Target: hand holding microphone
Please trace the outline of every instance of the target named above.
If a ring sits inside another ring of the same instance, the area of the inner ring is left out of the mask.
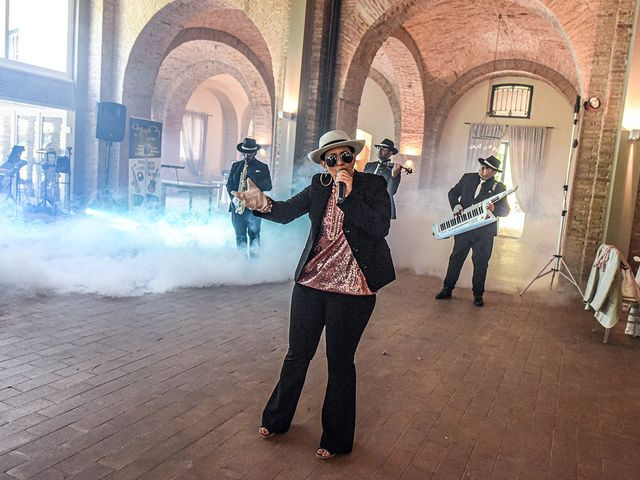
[[[338,194],[337,203],[339,204],[343,203],[346,197],[348,197],[352,190],[352,177],[346,169],[341,169],[337,172],[335,180],[338,187]]]

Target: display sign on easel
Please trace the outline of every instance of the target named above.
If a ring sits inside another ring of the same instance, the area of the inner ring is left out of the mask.
[[[129,159],[129,206],[130,210],[142,208],[155,209],[160,207],[160,173],[161,161],[158,157],[148,159]]]
[[[160,177],[161,161],[162,123],[149,120],[130,117],[129,123],[129,210],[148,209],[156,209],[160,207],[160,199],[161,181]]]

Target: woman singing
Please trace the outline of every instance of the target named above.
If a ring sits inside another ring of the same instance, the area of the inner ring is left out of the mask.
[[[373,311],[378,290],[396,278],[390,251],[385,239],[390,227],[390,202],[384,179],[380,176],[354,171],[355,157],[363,148],[365,141],[351,139],[344,131],[333,130],[320,137],[319,148],[308,154],[309,159],[321,165],[326,172],[314,175],[310,185],[297,195],[285,201],[272,201],[252,184],[246,192],[233,194],[246,202],[246,206],[263,218],[285,224],[307,213],[311,221],[311,230],[295,274],[295,285],[292,293],[288,349],[277,384],[264,409],[259,433],[264,439],[287,431],[291,425],[310,362],[315,353],[322,331],[326,326],[326,352],[328,367],[328,381],[322,411],[323,431],[316,457],[327,460],[338,454],[350,453],[353,446],[356,411],[356,377],[354,357],[359,341]]]

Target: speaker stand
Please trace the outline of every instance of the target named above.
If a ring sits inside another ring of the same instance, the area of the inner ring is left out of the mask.
[[[115,201],[112,193],[109,187],[110,158],[112,141],[106,139],[107,145],[106,154],[105,169],[103,186],[99,191],[97,197],[98,204],[103,208],[111,207],[115,206]]]

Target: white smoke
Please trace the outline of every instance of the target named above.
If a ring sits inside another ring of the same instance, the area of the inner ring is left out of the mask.
[[[76,292],[118,297],[167,292],[179,288],[224,285],[243,285],[291,280],[309,230],[309,222],[306,216],[288,225],[280,225],[267,221],[262,222],[260,257],[250,259],[237,250],[229,213],[216,212],[213,216],[177,215],[152,220],[96,211],[73,217],[41,217],[45,220],[13,221],[11,215],[0,216],[0,287],[5,292],[17,292],[27,295],[50,292],[67,293]],[[397,200],[398,219],[393,220],[388,239],[397,271],[407,269],[417,274],[444,278],[453,240],[436,240],[431,233],[431,224],[451,215],[445,193],[407,189]],[[558,222],[554,216],[538,217],[530,216],[521,239],[497,237],[486,283],[487,291],[520,292],[555,254]],[[471,286],[472,265],[470,255],[465,264],[458,285],[467,288]],[[532,284],[531,292],[549,290],[550,275]]]
[[[451,213],[445,192],[405,191],[397,202],[398,218],[392,221],[391,231],[388,239],[392,250],[394,262],[397,269],[407,269],[419,275],[428,275],[444,279],[453,245],[453,238],[438,241],[432,234],[432,224],[450,217]],[[553,257],[556,252],[560,216],[532,214],[527,219],[521,238],[496,237],[489,266],[486,284],[487,291],[497,291],[507,293],[517,293],[524,289]],[[473,269],[470,253],[463,267],[458,286],[470,289]],[[551,276],[546,275],[533,283],[528,292],[541,292],[549,289]]]
[[[107,296],[133,296],[148,293],[160,293],[183,287],[204,287],[216,285],[246,285],[267,282],[285,281],[291,279],[308,231],[308,221],[302,220],[283,226],[264,221],[262,229],[262,247],[258,258],[249,258],[236,249],[234,233],[228,213],[215,215],[208,219],[193,219],[189,217],[147,221],[101,212],[88,212],[92,214],[37,222],[18,222],[0,219],[0,287],[6,292],[33,294],[48,292],[69,293],[94,293]]]

